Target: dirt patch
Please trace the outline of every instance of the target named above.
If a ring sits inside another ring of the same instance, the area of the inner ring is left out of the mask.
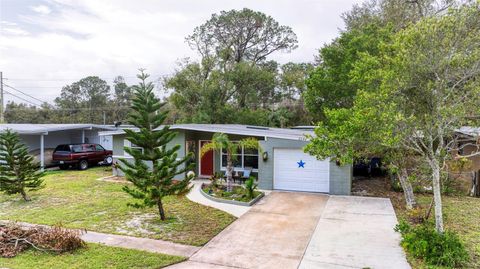
[[[390,179],[386,177],[376,177],[372,178],[362,177],[355,177],[352,183],[352,195],[359,196],[390,198],[390,199],[398,215],[398,210],[404,210],[405,208],[404,196],[403,192],[398,192],[393,190]]]
[[[159,217],[155,214],[144,214],[140,215],[136,215],[131,219],[125,222],[122,226],[117,228],[117,232],[120,233],[130,235],[140,234],[145,235],[151,235],[155,234],[155,232],[151,230],[151,223],[153,219],[157,218]]]
[[[108,177],[103,177],[96,180],[108,182],[110,182],[114,183],[131,184],[131,182],[127,181],[124,177],[116,176],[106,176]]]

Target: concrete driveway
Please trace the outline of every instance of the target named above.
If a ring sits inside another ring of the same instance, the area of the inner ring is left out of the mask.
[[[188,262],[176,265],[171,268],[226,268],[223,266],[242,268],[297,268],[328,199],[328,195],[279,192],[273,192],[262,200],[249,211],[228,227],[190,258]]]
[[[410,268],[403,251],[399,244],[401,236],[393,230],[397,222],[393,207],[389,199],[381,198],[346,196],[331,196],[328,201],[308,246],[299,268],[305,269],[312,268],[334,268],[338,269],[355,268],[366,268],[379,269],[383,268],[396,269],[405,269]]]
[[[229,268],[367,268],[409,268],[398,242],[400,237],[393,231],[396,219],[389,199],[354,197],[343,197],[304,193],[288,192],[273,192],[251,209],[202,248],[186,262],[169,267],[173,269],[194,268],[210,268],[214,269]]]

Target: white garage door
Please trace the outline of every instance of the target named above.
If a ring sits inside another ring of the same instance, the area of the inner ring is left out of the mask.
[[[279,148],[274,150],[274,189],[283,190],[288,190],[312,192],[329,192],[329,160],[319,161],[314,157],[305,153],[300,149],[289,149]]]

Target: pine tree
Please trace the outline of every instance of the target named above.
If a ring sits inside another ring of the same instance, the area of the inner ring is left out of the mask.
[[[29,155],[27,146],[21,142],[17,133],[8,130],[0,134],[0,191],[2,191],[9,195],[20,194],[25,201],[30,201],[30,198],[27,194],[25,190],[34,191],[44,187],[42,178],[44,174],[43,172],[39,170],[39,165],[35,161],[33,156]]]
[[[125,151],[133,157],[134,161],[130,162],[124,159],[120,159],[121,164],[120,168],[124,173],[127,180],[133,183],[133,187],[125,186],[123,189],[133,197],[142,201],[141,203],[134,203],[129,205],[137,208],[157,206],[160,214],[161,220],[165,220],[165,212],[163,207],[162,198],[171,195],[182,195],[189,191],[189,185],[191,177],[178,181],[174,180],[174,177],[188,171],[190,167],[186,166],[186,161],[190,159],[190,154],[178,160],[177,152],[180,148],[180,144],[170,148],[166,145],[175,138],[176,132],[170,130],[169,126],[161,126],[167,117],[168,111],[159,111],[166,104],[161,102],[153,93],[154,85],[150,82],[146,82],[148,75],[143,72],[137,76],[141,81],[139,85],[133,86],[134,94],[132,102],[132,109],[129,115],[129,122],[140,130],[137,131],[125,129],[126,139],[142,149],[125,147]]]

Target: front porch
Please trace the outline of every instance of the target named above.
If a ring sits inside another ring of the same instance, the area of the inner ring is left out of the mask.
[[[225,178],[227,157],[225,151],[220,152],[216,151],[210,151],[202,156],[200,153],[202,146],[210,142],[215,132],[204,132],[185,130],[183,134],[185,141],[185,154],[193,153],[194,158],[189,162],[194,164],[194,171],[198,179],[208,179],[215,175],[218,177]],[[258,179],[259,165],[259,154],[258,150],[253,150],[241,148],[235,155],[234,164],[234,171],[233,175],[235,183],[243,183],[250,175]],[[230,141],[237,141],[246,138],[252,137],[253,136],[229,135]],[[253,137],[261,141],[265,139],[262,137]],[[178,136],[182,136],[181,132]]]

